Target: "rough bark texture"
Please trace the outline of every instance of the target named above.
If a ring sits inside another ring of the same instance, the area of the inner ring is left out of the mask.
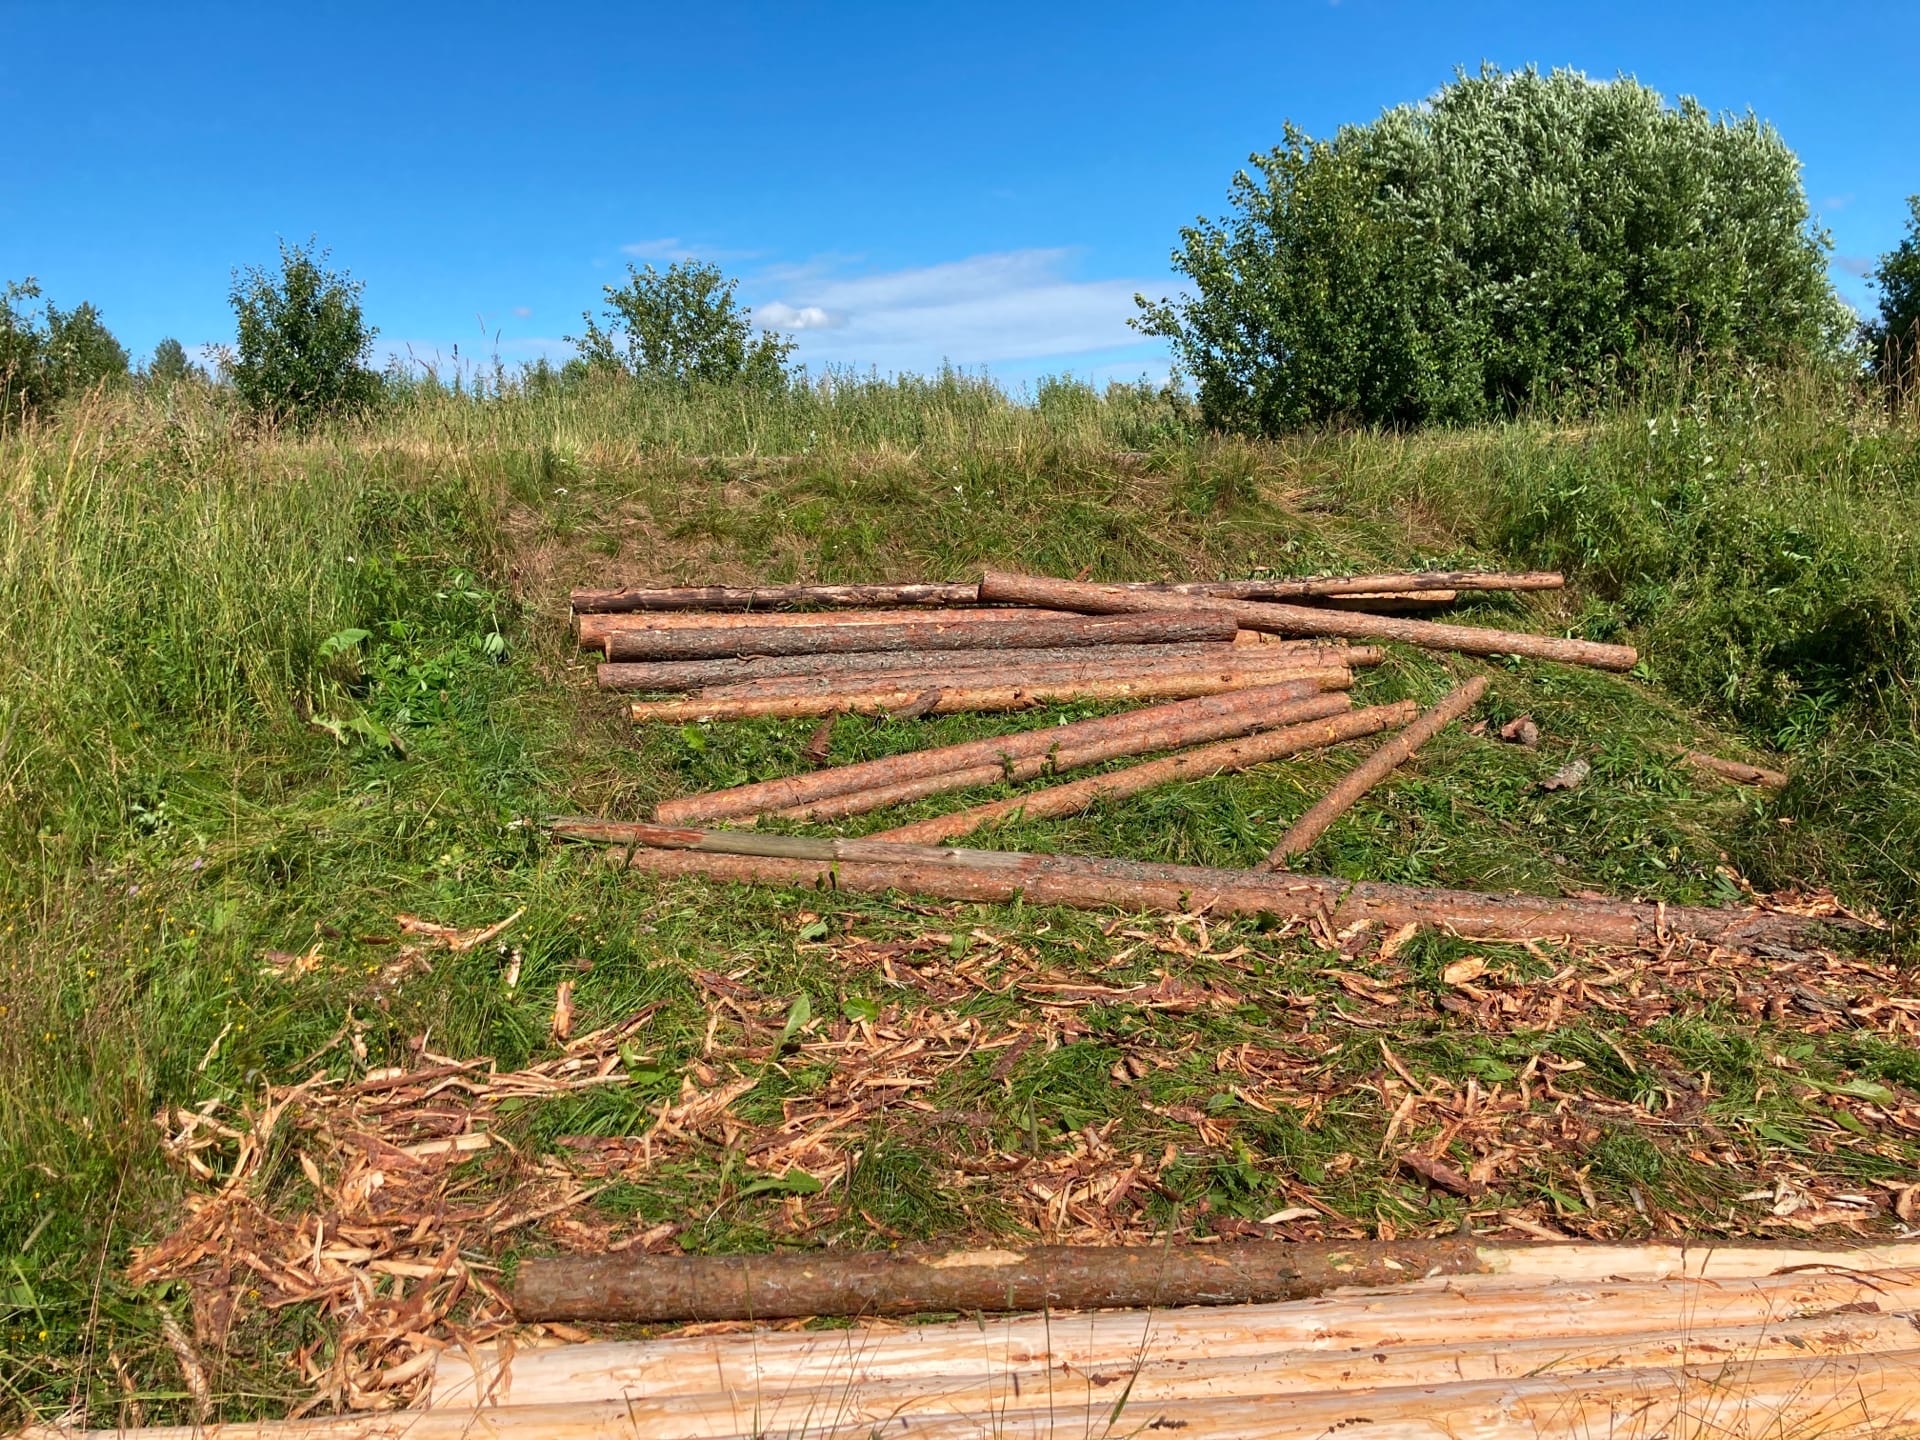
[[[1012,616],[1004,620],[955,622],[936,618],[883,624],[739,626],[614,631],[605,636],[608,659],[619,661],[715,658],[730,655],[773,655],[862,651],[919,651],[1109,645],[1151,645],[1188,642],[1232,642],[1238,626],[1230,616],[1200,612],[1175,616]]]
[[[911,707],[916,713],[1007,712],[1058,702],[1149,700],[1197,697],[1264,686],[1284,677],[1311,680],[1318,688],[1341,689],[1351,684],[1351,672],[1344,668],[1291,668],[1244,671],[1172,672],[1142,676],[1035,684],[925,686],[917,684],[849,688],[806,695],[734,696],[634,702],[629,709],[635,723],[685,723],[690,721],[774,717],[806,717],[834,713],[898,713]]]
[[[1337,930],[1364,921],[1385,932],[1413,923],[1477,939],[1558,939],[1633,947],[1658,945],[1677,935],[1727,946],[1804,942],[1836,923],[1756,909],[1719,909],[1483,893],[1319,877],[1051,855],[896,845],[878,841],[834,840],[595,823],[596,832],[571,822],[568,834],[633,844],[620,858],[628,867],[667,876],[700,876],[743,883],[836,888],[859,894],[896,891],[943,899],[995,903],[1015,899],[1084,909],[1326,918]],[[696,846],[711,853],[685,853]]]
[[[1343,693],[1314,695],[1237,714],[1207,716],[1112,736],[1103,741],[1071,747],[1063,746],[1044,754],[984,764],[843,795],[834,796],[774,812],[782,818],[824,822],[903,804],[935,794],[1006,781],[1020,781],[1100,762],[1321,719],[1351,710],[1351,699]]]
[[[1249,737],[1227,740],[1118,770],[889,829],[864,838],[933,845],[964,836],[988,824],[1017,814],[1033,820],[1077,813],[1093,804],[1132,795],[1167,783],[1231,772],[1310,749],[1321,748],[1409,722],[1418,711],[1410,701],[1304,723],[1292,724]]]
[[[575,634],[582,647],[603,648],[609,635],[628,632],[660,633],[687,630],[776,629],[841,629],[893,624],[937,622],[941,624],[998,623],[1047,618],[1073,618],[1076,612],[1015,606],[991,608],[983,607],[793,612],[781,611],[582,614],[574,617]]]
[[[1431,649],[1478,655],[1506,654],[1623,671],[1637,663],[1637,653],[1629,647],[1396,617],[1344,612],[1282,603],[1132,590],[1123,587],[990,572],[981,580],[981,597],[993,601],[1104,614],[1137,613],[1147,609],[1210,610],[1226,607],[1242,627],[1293,635],[1321,635],[1366,640],[1391,640]]]
[[[1059,1246],[937,1251],[931,1253],[824,1251],[745,1256],[608,1255],[522,1262],[512,1297],[521,1322],[594,1320],[648,1323],[913,1314],[948,1311],[1005,1311],[1257,1303],[1303,1298],[1338,1287],[1387,1285],[1437,1274],[1473,1274],[1483,1269],[1478,1245],[1469,1238],[1335,1246],[1289,1245],[1258,1241],[1201,1246],[1070,1247]]]
[[[1307,850],[1339,817],[1445,727],[1465,714],[1485,693],[1490,681],[1479,675],[1453,691],[1399,733],[1381,744],[1296,821],[1266,858],[1269,867],[1282,868],[1290,858]]]
[[[1786,789],[1791,780],[1786,773],[1723,758],[1696,751],[1686,751],[1683,757],[1695,767],[1723,779],[1740,784],[1774,790]]]
[[[819,800],[982,765],[995,765],[1106,742],[1111,738],[1212,717],[1237,716],[1269,710],[1276,705],[1313,695],[1320,687],[1309,679],[1294,679],[1239,691],[1146,707],[1138,710],[912,752],[806,774],[778,778],[661,802],[653,811],[656,823],[677,824],[766,813]]]

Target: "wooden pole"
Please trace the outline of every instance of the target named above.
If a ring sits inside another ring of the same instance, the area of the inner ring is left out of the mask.
[[[1296,821],[1266,858],[1270,868],[1282,868],[1291,857],[1306,851],[1343,813],[1449,724],[1463,716],[1484,696],[1490,682],[1486,676],[1477,676],[1457,688],[1399,733],[1379,746]]]
[[[683,723],[702,720],[812,717],[834,712],[873,714],[915,708],[920,713],[1007,712],[1050,703],[1190,698],[1264,686],[1282,677],[1312,680],[1319,688],[1340,689],[1351,684],[1351,672],[1343,668],[1286,669],[1180,672],[1056,683],[919,687],[894,685],[847,689],[808,695],[741,696],[632,702],[630,716],[637,723]]]
[[[1145,591],[989,571],[981,582],[982,600],[1106,614],[1137,613],[1151,609],[1227,611],[1245,628],[1295,635],[1337,636],[1350,639],[1398,641],[1426,648],[1478,655],[1506,654],[1625,671],[1637,663],[1637,653],[1629,647],[1388,616],[1353,613],[1265,601],[1249,601]]]
[[[1339,929],[1365,921],[1383,934],[1410,924],[1430,926],[1471,939],[1568,940],[1639,948],[1682,936],[1732,947],[1753,943],[1803,941],[1837,922],[1756,909],[1676,907],[1659,904],[1492,894],[1247,870],[1226,870],[1096,858],[900,845],[883,842],[680,829],[613,822],[565,822],[555,833],[632,844],[616,861],[657,875],[702,877],[750,884],[836,888],[855,893],[908,893],[969,902],[1002,903],[1014,900],[1092,910],[1188,912],[1325,919]]]
[[[939,747],[663,801],[655,807],[653,819],[661,824],[682,824],[778,811],[833,796],[876,789],[914,779],[986,765],[1000,766],[1027,758],[1091,747],[1148,730],[1261,711],[1317,693],[1317,681],[1299,678],[1233,692],[1146,707],[1141,709]]]
[[[1177,723],[1116,735],[1102,741],[1074,747],[1060,747],[1039,755],[989,763],[826,798],[775,812],[779,817],[820,823],[907,803],[932,795],[1006,781],[1020,781],[1115,759],[1322,719],[1351,710],[1351,697],[1341,693],[1326,693],[1219,716],[1207,715]]]
[[[1402,702],[1224,741],[1099,775],[893,828],[865,838],[903,843],[938,844],[965,836],[987,824],[1019,814],[1029,820],[1073,814],[1101,802],[1121,798],[1176,781],[1228,773],[1310,749],[1326,747],[1410,722],[1418,712],[1412,702]]]
[[[1046,618],[1072,618],[1077,612],[1008,606],[992,608],[982,607],[846,611],[655,612],[589,613],[574,616],[574,630],[579,643],[586,648],[603,648],[609,635],[628,632],[656,633],[689,630],[762,629],[840,629],[878,625],[937,622],[942,624],[997,623]]]
[[[570,602],[575,613],[613,613],[635,611],[779,610],[792,607],[855,608],[972,606],[978,603],[978,585],[971,582],[861,585],[722,586],[573,590]],[[1326,595],[1405,593],[1429,590],[1523,591],[1559,588],[1564,582],[1560,574],[1449,571],[1259,580],[1149,583],[1132,588],[1255,600],[1284,600]]]
[[[1162,615],[1010,617],[1004,620],[955,622],[934,618],[885,624],[741,626],[615,631],[606,635],[605,646],[609,660],[624,661],[712,658],[729,655],[774,655],[860,651],[917,651],[1110,645],[1150,645],[1187,642],[1232,642],[1238,626],[1231,616],[1197,612],[1175,616]]]
[[[611,1255],[525,1260],[517,1275],[513,1297],[515,1316],[523,1321],[605,1321],[651,1323],[913,1314],[947,1311],[1016,1311],[1270,1302],[1318,1295],[1336,1287],[1389,1285],[1434,1275],[1479,1273],[1483,1264],[1472,1238],[1300,1247],[1257,1241],[1204,1246],[1024,1247],[1017,1249],[944,1250],[923,1256],[901,1251],[806,1251],[747,1256]]]

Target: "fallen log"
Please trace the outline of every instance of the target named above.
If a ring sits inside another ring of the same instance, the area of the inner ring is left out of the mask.
[[[1784,790],[1790,783],[1790,777],[1783,772],[1719,757],[1696,751],[1683,751],[1683,758],[1696,768],[1732,783],[1774,790]]]
[[[1222,715],[1203,715],[1188,720],[1114,735],[1104,740],[1076,746],[1062,746],[1038,755],[989,763],[826,798],[774,812],[778,817],[820,823],[907,803],[936,794],[1007,781],[1021,781],[1115,759],[1313,721],[1351,710],[1351,697],[1341,693],[1325,693]]]
[[[976,582],[842,585],[722,586],[573,590],[570,605],[575,613],[699,610],[776,610],[807,606],[830,608],[970,606],[980,603]],[[1404,593],[1430,590],[1522,591],[1560,588],[1565,581],[1558,573],[1440,571],[1332,577],[1226,581],[1150,582],[1132,588],[1255,600],[1283,600],[1327,595]]]
[[[775,655],[861,651],[926,651],[1067,646],[1144,645],[1206,641],[1231,642],[1238,628],[1232,617],[1198,612],[1177,616],[1014,616],[993,622],[934,619],[892,623],[831,626],[741,626],[611,631],[604,640],[609,660],[624,661],[713,658],[729,655]]]
[[[893,624],[937,622],[943,624],[997,623],[1046,618],[1073,618],[1077,612],[1011,606],[994,608],[906,609],[861,611],[624,613],[575,615],[573,623],[577,640],[585,648],[604,648],[608,635],[630,632],[654,633],[690,630],[769,629],[841,629]]]
[[[1032,820],[1076,813],[1095,803],[1117,799],[1180,780],[1228,773],[1307,750],[1333,745],[1411,721],[1418,709],[1410,702],[1374,707],[1313,722],[1292,724],[1252,736],[1223,741],[1107,773],[899,826],[864,838],[902,843],[938,844],[970,834],[985,825],[1016,815]]]
[[[834,796],[869,790],[982,765],[1001,766],[1029,758],[1103,745],[1114,739],[1213,718],[1245,715],[1316,694],[1317,682],[1302,678],[1232,692],[1146,707],[1142,709],[906,753],[800,775],[779,778],[659,802],[652,816],[657,823],[678,824],[773,812]],[[1112,758],[1128,752],[1117,751],[1100,758]]]
[[[896,652],[854,652],[839,654],[720,658],[707,660],[601,663],[596,670],[599,689],[614,691],[684,692],[704,687],[797,676],[850,676],[897,671],[907,662]],[[1081,664],[1102,661],[1139,661],[1141,646],[1104,646],[1024,648],[974,652],[942,652],[941,667],[954,673],[983,666],[1038,667],[1067,663]],[[1353,649],[1342,642],[1282,641],[1242,630],[1233,643],[1204,642],[1174,643],[1154,647],[1147,657],[1158,663],[1198,662],[1204,664],[1241,658],[1241,651],[1307,651],[1331,656],[1328,663],[1347,663],[1346,654]],[[1273,642],[1265,645],[1239,643],[1240,634]]]
[[[1457,603],[1458,592],[1450,590],[1364,593],[1309,597],[1306,603],[1315,607],[1376,613],[1416,612],[1447,607]]]
[[[1264,686],[1282,678],[1311,680],[1318,688],[1341,689],[1351,684],[1351,672],[1344,667],[1289,668],[1167,673],[1057,683],[941,686],[893,685],[854,688],[801,695],[731,696],[632,702],[629,713],[636,723],[685,723],[689,721],[809,717],[834,712],[871,714],[899,712],[912,707],[918,713],[989,713],[1022,710],[1049,703],[1190,698]]]
[[[980,583],[982,600],[1104,614],[1137,613],[1152,609],[1214,612],[1224,608],[1244,628],[1294,635],[1322,635],[1364,640],[1391,640],[1431,649],[1478,655],[1514,655],[1621,671],[1631,669],[1639,657],[1631,647],[1413,619],[1347,612],[1267,601],[1251,601],[1167,592],[1154,592],[989,571]]]
[[[1381,744],[1295,822],[1269,854],[1266,862],[1270,868],[1282,868],[1291,857],[1306,851],[1347,810],[1449,724],[1464,715],[1484,695],[1490,680],[1478,675],[1457,688],[1399,733]]]
[[[576,820],[559,833],[632,845],[611,858],[627,867],[663,876],[692,876],[750,884],[836,888],[854,893],[898,892],[951,900],[998,903],[1015,900],[1093,910],[1146,911],[1327,919],[1337,930],[1364,922],[1385,933],[1409,924],[1429,926],[1470,939],[1563,940],[1628,947],[1657,946],[1676,936],[1734,947],[1764,942],[1790,944],[1817,936],[1823,927],[1856,928],[1855,924],[1770,911],[1493,894],[1248,870],[1225,870],[1097,858],[900,845],[888,842],[754,834]]]

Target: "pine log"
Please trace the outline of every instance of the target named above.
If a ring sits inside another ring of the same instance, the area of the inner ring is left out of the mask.
[[[1004,623],[1026,619],[1072,618],[1077,612],[1014,606],[943,609],[791,612],[787,611],[581,614],[574,617],[574,630],[579,643],[586,648],[604,648],[608,635],[630,632],[655,633],[691,630],[764,629],[843,629],[851,627],[936,622],[943,624]]]
[[[992,713],[1023,710],[1050,703],[1156,700],[1197,697],[1266,686],[1282,678],[1311,680],[1319,688],[1342,689],[1351,684],[1351,672],[1344,668],[1287,668],[1167,673],[1058,683],[936,686],[910,685],[863,686],[806,695],[736,696],[632,702],[629,713],[636,723],[683,723],[702,720],[811,717],[836,712],[871,714],[899,712],[913,706],[919,713]]]
[[[1791,782],[1787,773],[1694,751],[1684,751],[1683,758],[1694,767],[1732,783],[1774,790],[1784,790]]]
[[[981,583],[981,597],[990,601],[1105,614],[1136,613],[1151,609],[1216,611],[1224,607],[1245,628],[1288,634],[1336,636],[1350,639],[1399,641],[1425,648],[1477,655],[1513,655],[1622,671],[1631,669],[1639,657],[1631,647],[1420,620],[1346,612],[1279,603],[1130,590],[1120,586],[1100,585],[988,571]]]
[[[818,800],[773,812],[782,818],[822,823],[907,803],[936,794],[1006,781],[1017,782],[1105,761],[1322,719],[1351,710],[1350,696],[1329,692],[1234,713],[1199,716],[1189,720],[1109,737],[1105,740],[1012,760],[998,761]]]
[[[915,583],[905,584],[847,585],[723,586],[573,590],[570,602],[575,613],[696,610],[775,610],[806,606],[825,608],[972,606],[979,602],[977,583]],[[1326,595],[1403,593],[1433,590],[1520,591],[1560,588],[1564,582],[1560,574],[1444,571],[1333,577],[1200,582],[1154,582],[1133,588],[1254,600],[1284,600]]]
[[[917,651],[1109,645],[1152,645],[1189,642],[1232,642],[1238,626],[1230,616],[1198,612],[1174,616],[1010,616],[1004,620],[955,622],[938,617],[897,623],[826,626],[738,626],[611,632],[604,643],[609,660],[624,661],[714,658],[729,655],[772,655],[861,651]]]
[[[1305,723],[1296,723],[1248,737],[1222,741],[1133,766],[888,829],[864,838],[935,845],[965,836],[983,826],[1016,815],[1030,820],[1074,814],[1095,804],[1132,795],[1165,784],[1235,771],[1307,750],[1329,746],[1410,722],[1418,709],[1409,701]]]
[[[661,824],[681,824],[777,811],[833,796],[863,791],[982,765],[1000,766],[1033,757],[1102,745],[1117,736],[1132,736],[1151,730],[1261,711],[1315,694],[1317,682],[1296,679],[1239,691],[1151,706],[1136,710],[890,756],[870,761],[667,800],[656,806],[653,819]]]
[[[523,1261],[512,1292],[515,1316],[523,1322],[592,1320],[648,1323],[915,1314],[948,1311],[1024,1311],[1241,1304],[1303,1298],[1343,1286],[1378,1286],[1440,1274],[1477,1274],[1483,1265],[1472,1238],[1327,1247],[1297,1246],[1255,1241],[1206,1246],[1026,1247],[1019,1249],[945,1250],[923,1256],[903,1251],[808,1251],[746,1256],[621,1254]]]
[[[898,845],[885,842],[690,830],[609,822],[568,822],[567,834],[633,846],[610,859],[661,876],[694,876],[749,884],[834,888],[871,895],[895,891],[957,901],[1002,903],[1014,900],[1092,910],[1148,911],[1327,919],[1338,930],[1364,921],[1384,933],[1411,924],[1434,927],[1469,939],[1564,940],[1629,947],[1657,946],[1676,936],[1727,946],[1805,941],[1827,928],[1853,928],[1850,923],[1749,908],[1709,908],[1470,892],[1249,870],[1227,870],[1083,857]]]
[[[1378,613],[1416,612],[1444,608],[1458,603],[1458,592],[1450,590],[1438,590],[1336,595],[1309,598],[1305,603],[1320,608]]]
[[[1343,814],[1430,739],[1477,704],[1488,688],[1489,678],[1478,675],[1457,688],[1400,732],[1380,745],[1297,820],[1268,855],[1268,866],[1281,869],[1291,857],[1304,852]]]

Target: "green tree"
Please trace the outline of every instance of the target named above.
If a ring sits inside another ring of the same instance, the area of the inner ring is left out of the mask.
[[[1172,261],[1194,287],[1188,296],[1141,305],[1137,328],[1169,339],[1211,425],[1265,431],[1332,419],[1394,425],[1475,421],[1543,403],[1599,400],[1693,357],[1776,363],[1835,349],[1844,333],[1844,316],[1825,275],[1826,237],[1812,226],[1796,159],[1775,131],[1751,117],[1718,120],[1690,99],[1673,106],[1629,78],[1601,84],[1576,73],[1487,69],[1457,78],[1424,105],[1399,107],[1319,141],[1288,125],[1281,144],[1234,178],[1228,218],[1187,226]]]
[[[625,285],[604,287],[607,303],[603,311],[604,326],[589,312],[583,312],[585,335],[569,338],[587,366],[680,383],[776,385],[782,382],[793,342],[769,331],[753,332],[750,310],[734,301],[737,282],[712,264],[691,260],[671,264],[664,272],[630,267]]]
[[[76,395],[104,382],[108,383],[125,378],[129,372],[129,353],[105,326],[95,305],[84,301],[71,311],[62,311],[49,303],[46,307],[45,357],[58,396]]]
[[[0,427],[34,414],[46,412],[66,398],[127,376],[128,354],[104,324],[96,307],[86,301],[66,312],[46,301],[36,309],[28,303],[42,299],[38,285],[30,278],[21,282],[8,282],[0,292]]]
[[[229,299],[237,320],[237,342],[228,368],[235,390],[248,409],[277,423],[305,424],[325,417],[360,412],[376,403],[381,393],[381,377],[366,366],[377,331],[365,322],[360,302],[362,284],[327,268],[328,254],[310,241],[304,248],[281,242],[278,274],[259,266],[235,272]]]
[[[1910,215],[1907,233],[1897,247],[1882,256],[1871,278],[1880,292],[1879,318],[1863,327],[1863,335],[1878,373],[1891,385],[1905,391],[1920,382],[1920,194],[1908,197]]]
[[[145,370],[146,379],[151,383],[164,387],[170,387],[199,376],[199,368],[192,364],[183,345],[177,339],[167,337],[158,342]]]

